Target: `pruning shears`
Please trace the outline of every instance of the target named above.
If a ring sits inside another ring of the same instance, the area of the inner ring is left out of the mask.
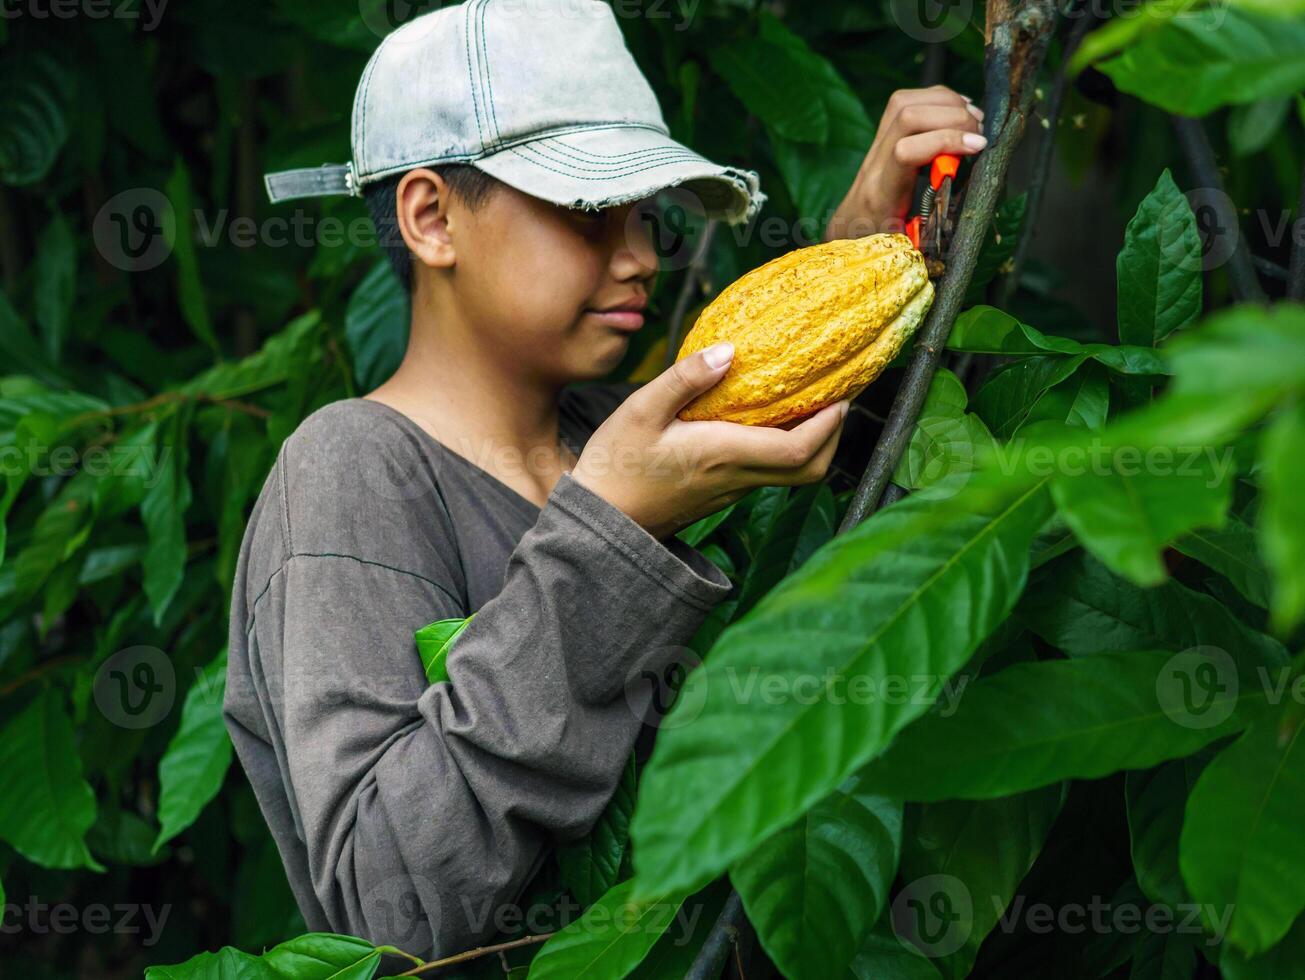
[[[960,165],[960,157],[950,154],[939,154],[930,164],[928,181],[920,195],[917,214],[906,222],[905,232],[915,247],[924,255],[932,278],[942,274],[946,246],[952,233],[952,203],[953,191]]]

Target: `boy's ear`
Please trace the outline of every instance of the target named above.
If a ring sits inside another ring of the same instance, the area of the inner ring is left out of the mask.
[[[417,260],[428,266],[449,268],[453,266],[455,258],[452,236],[452,223],[449,205],[451,192],[444,178],[432,169],[420,168],[407,172],[396,187],[396,215],[399,229],[408,248]]]

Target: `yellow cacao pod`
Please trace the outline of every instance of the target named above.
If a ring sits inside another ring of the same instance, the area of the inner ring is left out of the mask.
[[[775,427],[810,414],[840,399],[854,397],[879,375],[923,321],[935,297],[923,257],[903,234],[879,234],[856,239],[834,241],[794,250],[751,271],[727,287],[702,312],[678,350],[677,361],[724,340],[733,342],[735,353],[730,368],[715,386],[687,404],[677,415],[684,420],[719,420]]]

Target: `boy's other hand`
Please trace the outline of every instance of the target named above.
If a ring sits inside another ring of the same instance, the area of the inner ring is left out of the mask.
[[[902,231],[919,170],[941,153],[972,157],[988,144],[980,129],[983,112],[968,99],[945,86],[936,85],[929,88],[896,90],[888,101],[873,142],[850,189],[826,227],[824,241],[860,237],[881,232]]]
[[[754,426],[722,421],[682,421],[676,413],[693,398],[714,386],[726,372],[733,356],[732,345],[723,342],[678,362],[627,397],[620,407],[592,434],[570,476],[617,507],[659,539],[667,538],[695,521],[728,505],[758,486],[811,484],[824,478],[838,443],[850,401],[839,401],[787,428]]]

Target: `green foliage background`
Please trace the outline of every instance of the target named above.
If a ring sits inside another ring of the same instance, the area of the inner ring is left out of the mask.
[[[812,665],[974,682],[952,715],[922,703],[859,710],[712,702],[695,725],[663,733],[636,809],[632,785],[615,800],[607,855],[569,855],[596,868],[598,903],[683,899],[728,870],[769,955],[789,977],[1037,975],[1071,964],[1083,975],[1192,976],[1200,956],[1233,978],[1297,976],[1305,959],[1299,818],[1305,799],[1299,704],[1238,696],[1219,726],[1185,727],[1155,708],[1156,684],[1174,655],[1198,646],[1222,649],[1247,693],[1261,668],[1293,672],[1305,602],[1305,520],[1299,496],[1305,447],[1305,312],[1231,305],[1224,267],[1200,274],[1201,224],[1179,189],[1191,189],[1164,111],[1204,115],[1251,250],[1283,266],[1304,156],[1305,14],[1297,0],[1170,4],[1092,34],[1081,56],[1101,69],[1081,75],[1052,138],[1069,174],[1110,174],[1123,241],[1088,242],[1074,266],[1031,261],[1006,311],[982,305],[1021,232],[1021,187],[1004,204],[950,347],[980,370],[940,374],[896,482],[916,492],[854,533],[830,540],[851,485],[845,472],[824,487],[760,492],[690,536],[740,584],[697,639],[709,679],[750,664],[782,677]],[[0,517],[0,877],[10,910],[0,945],[6,975],[122,977],[227,945],[252,954],[304,932],[277,856],[220,722],[223,661],[233,564],[249,508],[282,440],[315,407],[374,387],[402,353],[407,305],[374,246],[331,228],[366,227],[359,200],[268,206],[262,172],[348,159],[348,114],[357,77],[394,11],[380,2],[189,2],[64,17],[10,0],[0,21]],[[792,246],[798,217],[823,221],[851,181],[891,91],[920,84],[927,48],[901,28],[888,1],[780,5],[704,0],[699,4],[649,3],[620,22],[677,138],[707,155],[759,169],[779,235],[719,233],[708,259],[711,289]],[[1188,934],[1039,935],[999,930],[991,904],[977,902],[960,949],[926,960],[903,952],[883,911],[915,881],[943,872],[981,898],[1237,903],[1226,945]],[[1090,434],[1114,446],[1231,450],[1231,473],[1030,477],[1032,468],[985,465],[1010,446],[1078,447]],[[672,976],[685,965],[651,936],[597,934],[603,958],[578,934],[549,942],[530,976]],[[318,938],[262,962],[230,950],[166,974],[317,975],[291,955],[313,945],[320,963],[376,968],[370,945]],[[945,82],[976,97],[982,92],[982,3],[940,49]],[[140,646],[168,705],[162,716],[139,728],[112,695],[141,676],[113,666]],[[1066,304],[1060,291],[1087,267],[1113,266],[1119,251],[1118,318]],[[162,229],[162,253],[133,270],[114,220],[147,204]],[[651,321],[616,376],[628,376],[661,336],[684,272],[671,268],[657,282]],[[148,906],[166,921],[155,938],[140,912],[122,928],[96,928],[83,913],[94,904]],[[30,916],[33,902],[79,910],[71,933]],[[799,628],[816,616],[858,643],[810,642]],[[839,454],[854,479],[874,433],[862,431]],[[882,410],[891,374],[864,401]]]

